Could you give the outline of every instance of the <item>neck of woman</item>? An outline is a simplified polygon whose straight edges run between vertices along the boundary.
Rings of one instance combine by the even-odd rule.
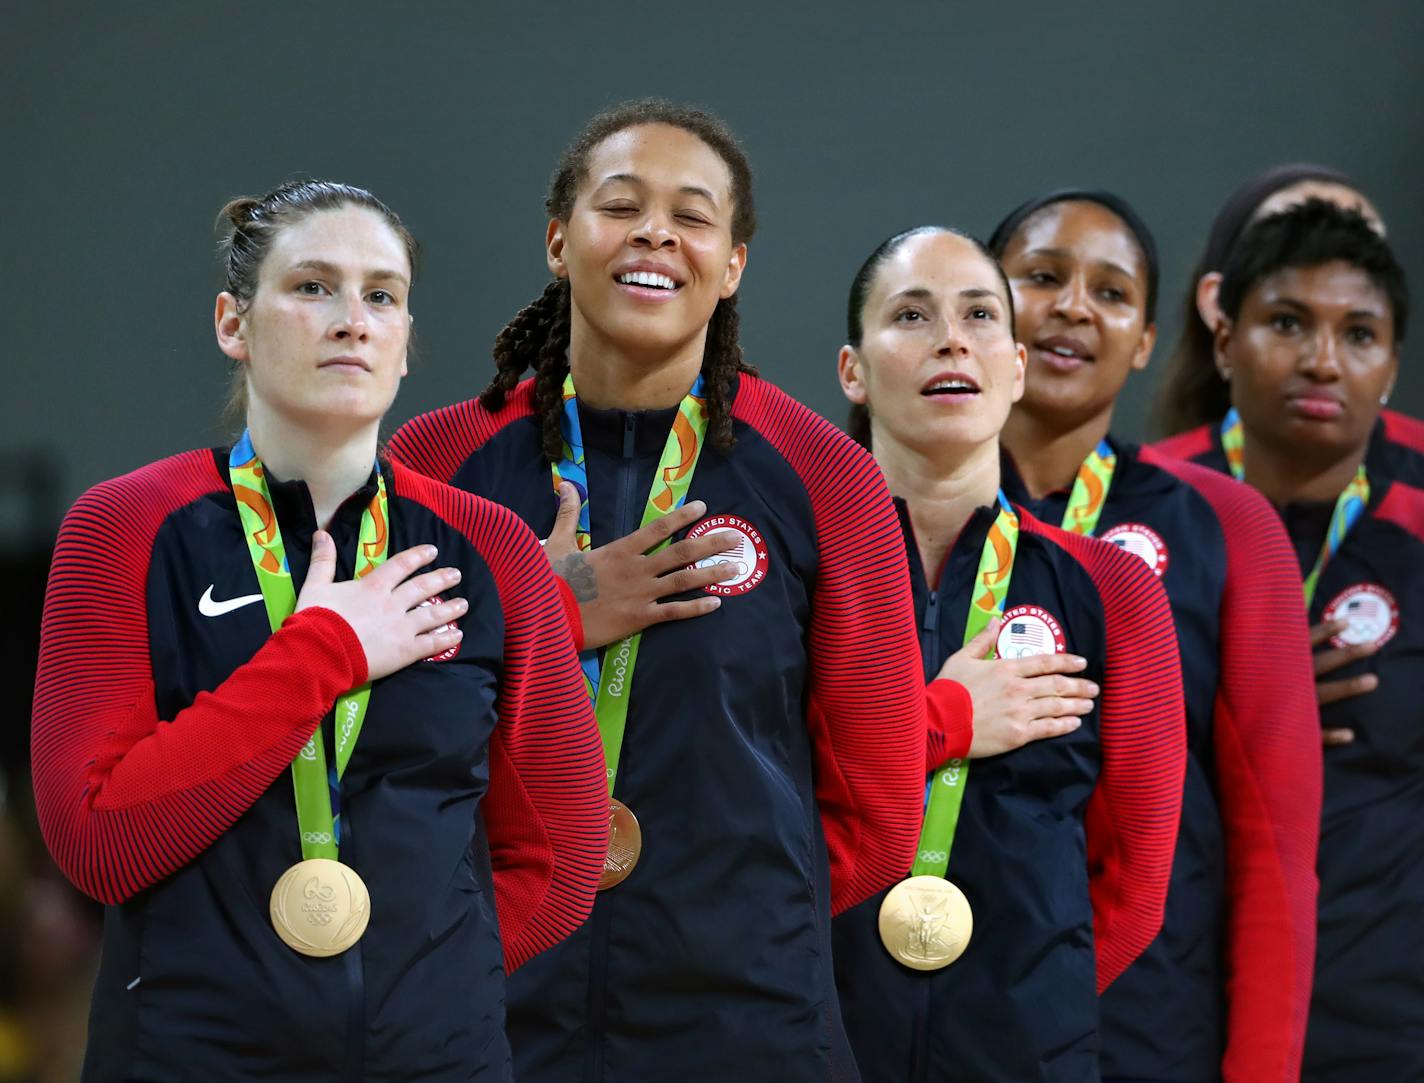
[[[1243,432],[1243,457],[1244,479],[1280,508],[1288,503],[1330,501],[1336,499],[1356,473],[1367,452],[1367,443],[1353,449],[1343,456],[1324,459],[1304,454],[1300,448],[1279,448],[1254,438],[1250,430]]]
[[[932,589],[937,585],[938,574],[951,547],[976,509],[996,502],[1000,484],[999,448],[997,438],[969,448],[915,448],[898,443],[881,431],[872,418],[872,446],[891,493],[905,501],[924,573]]]
[[[1071,486],[1082,463],[1108,433],[1112,415],[1111,407],[1081,424],[1065,429],[1053,425],[1050,418],[1044,419],[1031,415],[1021,404],[1012,411],[1001,435],[1002,442],[1012,458],[1020,479],[1032,499],[1039,500],[1049,493]]]
[[[254,449],[265,466],[280,480],[304,480],[310,494],[318,526],[327,529],[337,509],[368,481],[376,457],[379,422],[310,424],[296,422],[254,401],[249,406],[247,421]]]
[[[595,331],[579,314],[575,308],[571,314],[569,357],[570,369],[579,400],[593,408],[632,411],[676,407],[688,393],[702,367],[707,331],[706,325],[690,340],[674,349],[658,348],[641,351],[616,343]]]

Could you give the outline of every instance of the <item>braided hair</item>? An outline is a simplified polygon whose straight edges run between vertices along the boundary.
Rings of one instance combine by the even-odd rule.
[[[571,300],[568,280],[551,281],[540,296],[522,308],[497,336],[492,350],[497,372],[478,400],[488,410],[499,410],[528,368],[535,373],[535,409],[542,426],[542,448],[549,461],[556,462],[562,457],[562,388],[568,369]],[[733,244],[749,242],[756,227],[749,162],[727,124],[705,111],[656,99],[643,99],[622,104],[593,117],[564,153],[552,177],[545,203],[549,216],[567,222],[591,154],[605,139],[630,127],[652,124],[672,125],[695,136],[719,155],[731,174],[733,211],[731,230]],[[718,301],[708,325],[702,368],[709,420],[708,439],[721,451],[734,444],[730,397],[732,382],[738,373],[757,373],[744,359],[740,343],[736,294]]]

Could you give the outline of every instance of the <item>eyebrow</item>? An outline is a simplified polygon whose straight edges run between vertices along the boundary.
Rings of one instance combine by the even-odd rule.
[[[682,194],[702,197],[715,206],[718,202],[712,192],[705,188],[693,185],[683,185],[678,189]],[[633,174],[619,173],[607,176],[599,184],[600,188],[610,183],[617,182],[624,182],[631,183],[642,186],[646,183],[643,179]]]
[[[1054,258],[1069,258],[1071,254],[1067,250],[1060,248],[1040,248],[1026,251],[1023,257],[1043,256]],[[1134,272],[1114,261],[1104,259],[1093,261],[1093,265],[1118,273],[1129,279],[1134,279],[1136,276]]]
[[[892,301],[902,299],[931,300],[934,295],[932,291],[924,287],[913,287],[898,291],[887,300]],[[959,291],[958,297],[964,299],[991,298],[1002,301],[1001,295],[991,289],[979,287],[970,287]]]
[[[309,259],[300,261],[292,266],[292,270],[313,270],[326,274],[335,275],[341,273],[338,267],[326,261]],[[393,280],[408,284],[408,280],[403,273],[386,269],[380,269],[365,273],[364,278],[375,280]]]
[[[1311,310],[1309,304],[1288,296],[1282,297],[1267,297],[1263,299],[1266,304],[1285,306],[1297,311],[1309,314]],[[1345,318],[1350,319],[1366,318],[1373,319],[1384,319],[1386,315],[1384,311],[1377,309],[1356,309],[1347,312]]]

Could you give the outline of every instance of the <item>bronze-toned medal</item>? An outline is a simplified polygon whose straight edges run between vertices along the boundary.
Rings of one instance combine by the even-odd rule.
[[[637,863],[642,849],[641,828],[635,816],[627,806],[616,800],[610,800],[609,813],[609,842],[603,870],[596,888],[601,891],[614,887],[626,879]]]
[[[957,886],[939,876],[917,875],[900,882],[887,893],[879,911],[878,928],[883,943],[892,956],[905,966],[923,971],[940,969],[954,962],[964,952],[973,929],[972,911],[966,897]]]
[[[310,858],[291,866],[279,879],[271,894],[270,917],[278,936],[295,951],[313,957],[325,957],[340,954],[355,944],[366,930],[370,913],[370,898],[365,884],[355,871],[338,861],[326,858]]]

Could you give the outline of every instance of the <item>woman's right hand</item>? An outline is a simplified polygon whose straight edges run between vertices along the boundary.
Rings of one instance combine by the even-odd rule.
[[[1334,621],[1321,621],[1310,628],[1310,636],[1316,680],[1316,693],[1318,705],[1322,707],[1334,702],[1374,691],[1379,685],[1378,676],[1371,673],[1361,674],[1354,677],[1327,681],[1322,678],[1349,664],[1376,653],[1379,645],[1371,643],[1319,650],[1331,637],[1344,631],[1348,626],[1348,620],[1340,619]],[[1326,728],[1322,730],[1323,744],[1328,747],[1351,743],[1354,739],[1354,732],[1347,728]]]
[[[352,627],[366,656],[369,680],[375,681],[417,661],[435,656],[459,644],[462,631],[448,626],[467,612],[469,603],[461,597],[430,605],[431,598],[459,583],[461,576],[457,568],[445,568],[414,574],[434,560],[438,553],[433,545],[417,545],[388,558],[381,565],[359,580],[335,582],[336,552],[334,541],[324,530],[313,533],[310,567],[297,601],[296,611],[318,606],[335,611]]]
[[[1090,713],[1100,688],[1094,682],[1068,675],[1086,667],[1085,658],[1066,654],[1038,655],[1017,659],[988,658],[995,646],[1002,622],[996,617],[980,633],[947,659],[937,676],[959,682],[969,691],[973,705],[973,735],[968,757],[981,758],[1011,751],[1031,742],[1072,732],[1081,726],[1081,716]]]

